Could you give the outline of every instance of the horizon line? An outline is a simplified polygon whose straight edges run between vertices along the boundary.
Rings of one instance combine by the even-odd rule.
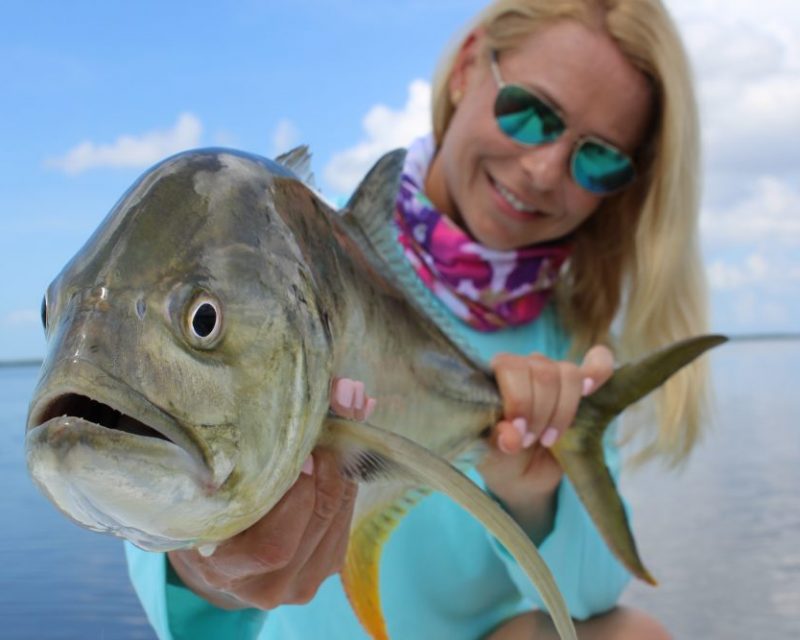
[[[732,342],[767,341],[800,340],[800,332],[777,332],[773,333],[747,333],[727,335],[728,339]],[[30,357],[24,358],[0,359],[0,368],[28,367],[39,366],[43,363],[43,357]]]

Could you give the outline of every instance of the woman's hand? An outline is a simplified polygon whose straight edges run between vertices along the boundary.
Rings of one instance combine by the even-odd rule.
[[[169,551],[169,560],[183,583],[193,591],[216,606],[226,609],[252,608],[271,609],[282,604],[295,604],[308,602],[326,578],[340,570],[346,551],[357,486],[342,476],[335,455],[329,451],[317,450],[295,483],[270,512],[248,529],[223,543],[208,558],[193,550]]]
[[[332,451],[319,450],[307,460],[300,477],[274,508],[248,529],[220,545],[208,558],[194,550],[169,551],[169,560],[178,575],[187,587],[216,606],[227,609],[254,607],[267,610],[283,604],[296,604],[308,602],[326,578],[340,570],[346,552],[357,489],[356,483],[345,479],[340,473],[338,463]],[[366,395],[363,382],[344,378],[332,380],[330,405],[333,412],[350,419],[366,420],[375,408],[376,400]]]
[[[561,481],[562,471],[549,450],[572,423],[581,397],[591,394],[612,376],[614,363],[612,353],[606,346],[598,345],[589,350],[580,365],[566,361],[555,361],[538,354],[527,356],[499,354],[491,362],[503,401],[504,418],[494,428],[491,439],[491,450],[479,467],[489,489],[505,506],[523,528],[538,542],[550,532],[555,511],[555,491]]]

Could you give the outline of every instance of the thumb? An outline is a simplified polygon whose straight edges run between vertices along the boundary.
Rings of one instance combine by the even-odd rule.
[[[593,392],[605,383],[612,376],[614,369],[614,356],[610,349],[604,345],[595,345],[587,351],[580,368],[581,373],[584,379],[584,395],[588,395]]]

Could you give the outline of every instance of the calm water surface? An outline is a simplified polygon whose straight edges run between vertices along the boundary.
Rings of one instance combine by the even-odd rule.
[[[645,560],[662,585],[656,589],[636,584],[627,591],[625,601],[655,613],[678,639],[800,639],[800,393],[793,388],[800,372],[800,341],[731,343],[712,356],[717,404],[714,429],[682,475],[649,469],[627,477],[625,489],[635,512],[634,528]],[[0,637],[18,640],[79,639],[150,639],[154,638],[129,585],[120,544],[111,538],[87,532],[65,520],[37,491],[26,476],[23,454],[23,428],[28,401],[38,373],[35,368],[0,369],[0,512]]]

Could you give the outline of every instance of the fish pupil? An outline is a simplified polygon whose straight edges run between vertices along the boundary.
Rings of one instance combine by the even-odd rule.
[[[215,330],[217,319],[217,312],[213,305],[206,303],[202,303],[196,310],[192,322],[192,327],[196,335],[201,338],[207,337]]]

